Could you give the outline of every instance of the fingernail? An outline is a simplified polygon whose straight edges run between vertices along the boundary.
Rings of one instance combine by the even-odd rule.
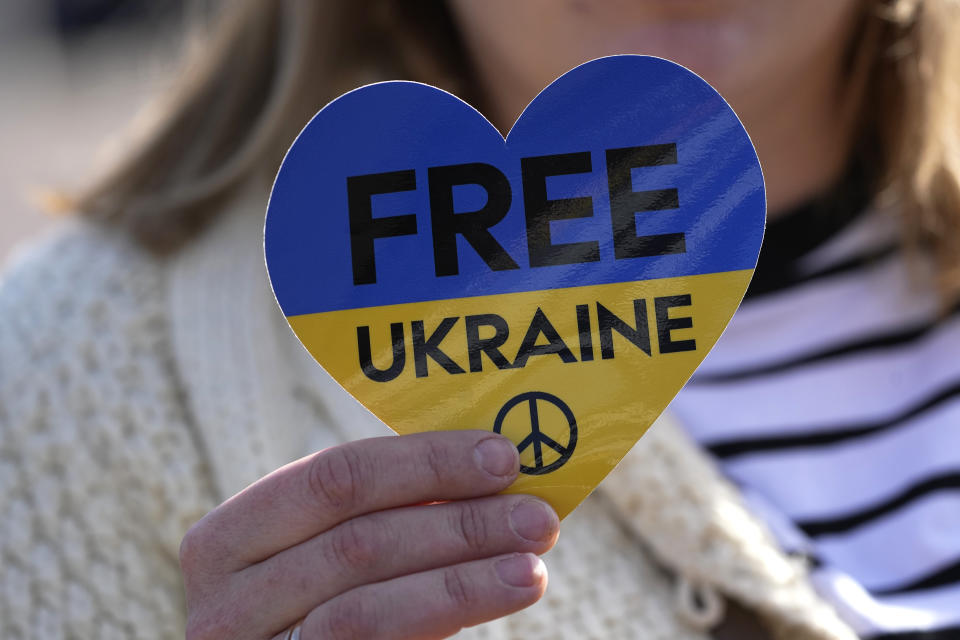
[[[510,475],[517,469],[518,452],[510,441],[499,437],[490,437],[476,444],[475,453],[479,466],[486,472],[499,477]]]
[[[558,519],[555,513],[545,504],[537,500],[526,500],[516,505],[510,513],[509,519],[511,527],[517,535],[531,542],[544,542],[551,537],[558,524]]]
[[[497,575],[504,584],[514,587],[533,587],[542,581],[545,570],[543,563],[536,555],[529,553],[512,555],[497,561],[495,567]]]

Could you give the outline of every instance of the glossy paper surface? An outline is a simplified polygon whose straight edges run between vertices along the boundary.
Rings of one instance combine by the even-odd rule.
[[[342,95],[317,114],[291,147],[274,184],[264,233],[267,264],[277,301],[302,343],[337,381],[396,432],[472,428],[500,431],[518,443],[524,473],[510,490],[543,496],[564,517],[604,478],[668,404],[719,337],[740,302],[755,267],[764,229],[765,201],[761,169],[746,132],[726,102],[700,78],[672,62],[643,56],[617,56],[591,61],[558,78],[529,105],[505,140],[474,108],[442,90],[412,82],[379,82]]]

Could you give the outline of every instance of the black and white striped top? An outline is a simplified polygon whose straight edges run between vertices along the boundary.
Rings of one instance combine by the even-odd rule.
[[[812,560],[814,585],[864,638],[944,640],[960,638],[960,316],[942,310],[922,265],[912,265],[896,248],[896,217],[889,211],[871,209],[860,215],[838,215],[835,207],[828,220],[799,211],[769,225],[757,272],[746,299],[718,344],[670,408],[692,434],[716,458],[724,472],[739,485],[750,507],[767,522],[787,552],[806,555]]]

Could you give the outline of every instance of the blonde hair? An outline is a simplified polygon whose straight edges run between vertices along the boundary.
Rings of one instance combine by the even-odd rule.
[[[125,160],[73,203],[85,216],[127,228],[144,246],[160,254],[177,249],[216,215],[223,201],[254,175],[274,173],[284,151],[303,124],[327,101],[360,84],[396,76],[440,85],[483,109],[464,51],[443,0],[349,2],[345,0],[246,0],[232,3],[203,47],[192,55],[178,87],[159,109],[152,125]],[[860,149],[868,148],[877,190],[896,198],[903,212],[903,243],[930,254],[936,263],[941,293],[953,299],[960,290],[960,0],[882,0],[866,6],[850,69],[862,84],[857,103]]]

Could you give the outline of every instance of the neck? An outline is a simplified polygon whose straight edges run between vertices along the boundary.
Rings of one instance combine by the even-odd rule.
[[[825,74],[814,67],[808,67],[806,73],[802,70],[787,73],[745,91],[732,93],[726,97],[740,117],[755,146],[760,159],[766,185],[768,216],[774,218],[833,185],[842,175],[847,165],[851,147],[853,126],[848,107],[851,91],[842,88],[841,73]]]

